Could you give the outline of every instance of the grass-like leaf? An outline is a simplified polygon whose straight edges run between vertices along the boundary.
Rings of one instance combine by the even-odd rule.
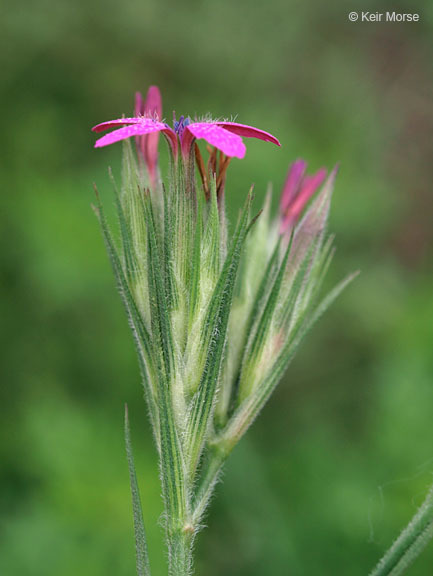
[[[433,485],[429,491],[423,503],[410,522],[370,574],[370,576],[400,576],[405,573],[410,566],[428,544],[433,537]]]
[[[164,207],[164,257],[165,289],[168,307],[170,309],[175,308],[177,304],[177,293],[176,286],[173,274],[172,246],[173,242],[173,231],[174,221],[172,211],[167,192],[164,187],[163,193]]]
[[[138,576],[151,576],[147,544],[146,536],[143,517],[139,489],[137,481],[131,442],[129,421],[127,404],[125,407],[125,442],[129,471],[131,491],[134,523],[135,544],[136,550],[136,567]]]
[[[221,368],[228,322],[234,287],[242,249],[249,228],[248,222],[251,199],[250,194],[234,235],[231,246],[209,305],[207,320],[203,336],[203,341],[207,347],[205,367],[196,393],[193,399],[186,434],[188,441],[189,468],[191,476],[194,474],[202,451],[211,412],[215,402],[215,394]]]
[[[134,278],[136,267],[133,243],[131,236],[131,232],[127,222],[123,207],[121,202],[120,195],[111,170],[110,168],[109,172],[110,178],[114,189],[116,206],[122,243],[125,275],[129,282]]]
[[[312,313],[299,319],[297,325],[291,337],[285,344],[272,368],[264,379],[243,402],[232,415],[226,427],[220,436],[221,442],[226,445],[226,449],[230,450],[239,440],[257,417],[286,371],[301,341],[314,324],[348,285],[357,275],[358,275],[358,271],[342,281],[327,295]]]
[[[149,333],[144,323],[132,294],[127,280],[123,271],[122,264],[108,226],[101,201],[95,187],[97,202],[97,206],[95,212],[99,220],[103,236],[107,251],[117,283],[118,289],[123,301],[125,307],[139,357],[146,397],[148,402],[149,410],[155,432],[155,436],[158,437],[158,426],[157,428],[158,414],[156,400],[156,390],[154,387],[154,364],[152,352],[152,345]]]
[[[165,295],[163,272],[164,268],[160,261],[160,250],[158,245],[151,200],[148,194],[144,199],[144,203],[148,233],[148,247],[149,297],[151,314],[153,342],[158,374],[158,386],[157,391],[160,429],[161,451],[161,472],[163,488],[163,494],[168,513],[167,518],[169,523],[167,527],[168,533],[181,529],[179,524],[185,516],[186,508],[186,491],[184,483],[184,469],[182,449],[180,439],[176,427],[170,386],[173,382],[174,364],[170,317]]]
[[[242,370],[238,398],[239,404],[250,393],[254,382],[253,372],[260,358],[261,353],[269,335],[269,328],[271,324],[280,293],[281,288],[286,270],[287,263],[293,239],[293,234],[284,255],[278,271],[259,320],[255,331],[247,347]]]
[[[210,276],[216,281],[220,271],[220,238],[221,228],[220,216],[218,208],[216,188],[216,183],[214,178],[212,178],[211,183],[209,211],[207,216],[207,220],[203,240],[203,265]]]
[[[197,216],[193,250],[193,254],[191,266],[190,289],[189,300],[189,317],[188,326],[190,331],[193,323],[197,305],[199,300],[200,290],[200,280],[201,258],[202,228],[202,201],[199,197],[197,205]]]
[[[265,304],[268,291],[278,269],[278,257],[279,255],[281,242],[279,240],[276,244],[266,267],[253,302],[246,325],[246,334],[247,338],[251,334],[253,327],[256,322],[259,315]],[[248,343],[246,341],[244,347],[244,349]]]

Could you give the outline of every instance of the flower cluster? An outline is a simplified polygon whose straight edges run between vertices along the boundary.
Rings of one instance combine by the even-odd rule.
[[[170,127],[163,119],[160,91],[151,86],[146,98],[136,97],[135,116],[105,122],[92,128],[97,132],[115,128],[96,142],[96,148],[125,140],[122,185],[116,196],[121,244],[115,244],[99,201],[97,209],[108,251],[133,332],[156,444],[159,452],[169,554],[169,574],[178,576],[190,573],[193,543],[225,459],[261,410],[283,375],[305,333],[350,280],[346,279],[321,301],[318,292],[333,256],[332,239],[325,236],[335,170],[327,177],[323,168],[313,176],[305,176],[306,163],[299,159],[290,168],[281,197],[280,213],[275,221],[271,215],[269,195],[258,217],[251,217],[252,197],[250,192],[233,233],[229,235],[222,199],[227,169],[231,157],[243,158],[246,149],[242,138],[256,138],[279,145],[279,141],[266,131],[233,122],[194,121],[183,116]],[[137,564],[140,575],[149,573],[143,530],[127,429],[128,450],[136,515],[137,543]],[[170,176],[163,184],[158,167],[158,133],[167,139],[172,162]],[[199,138],[207,141],[209,154],[207,164],[196,142]],[[136,153],[130,144],[134,136]]]

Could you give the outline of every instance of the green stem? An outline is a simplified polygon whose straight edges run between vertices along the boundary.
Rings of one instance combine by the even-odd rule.
[[[423,550],[433,536],[433,485],[429,491],[422,505],[409,523],[394,543],[385,554],[371,573],[370,576],[401,576]]]
[[[194,534],[193,528],[189,526],[185,526],[184,528],[169,536],[168,546],[169,558],[168,576],[190,576],[192,572],[192,557]]]

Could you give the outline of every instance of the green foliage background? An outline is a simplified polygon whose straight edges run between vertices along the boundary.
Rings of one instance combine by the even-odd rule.
[[[337,234],[338,251],[329,282],[359,267],[362,273],[307,340],[273,399],[231,460],[208,519],[209,528],[199,537],[197,573],[208,575],[365,575],[421,502],[433,475],[433,323],[432,68],[433,3],[424,0],[410,2],[410,10],[420,12],[419,24],[349,23],[347,12],[361,9],[361,2],[248,1],[92,0],[5,0],[0,9],[0,54],[2,119],[0,193],[1,325],[0,368],[0,574],[7,576],[134,575],[133,537],[127,466],[123,443],[123,402],[128,403],[154,576],[164,575],[164,555],[158,523],[161,507],[158,473],[130,334],[92,210],[92,181],[96,181],[108,205],[112,202],[107,165],[119,175],[121,151],[119,146],[94,151],[90,126],[132,111],[134,91],[157,83],[163,92],[165,113],[212,113],[216,118],[238,114],[239,121],[266,129],[281,138],[282,149],[250,140],[245,160],[231,162],[227,199],[233,218],[253,181],[259,200],[271,180],[277,197],[289,162],[300,156],[309,160],[311,169],[341,163],[330,226]],[[364,11],[408,10],[407,2],[362,2]],[[432,545],[410,572],[415,576],[431,575]]]

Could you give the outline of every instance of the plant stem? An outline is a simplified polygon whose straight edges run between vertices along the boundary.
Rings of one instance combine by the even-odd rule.
[[[399,576],[404,573],[428,543],[433,536],[433,485],[429,491],[423,503],[410,522],[397,539],[385,554],[371,573],[370,576]]]
[[[192,572],[192,554],[194,533],[188,530],[188,527],[185,528],[176,532],[169,537],[168,545],[169,549],[169,561],[168,576],[190,576]]]

